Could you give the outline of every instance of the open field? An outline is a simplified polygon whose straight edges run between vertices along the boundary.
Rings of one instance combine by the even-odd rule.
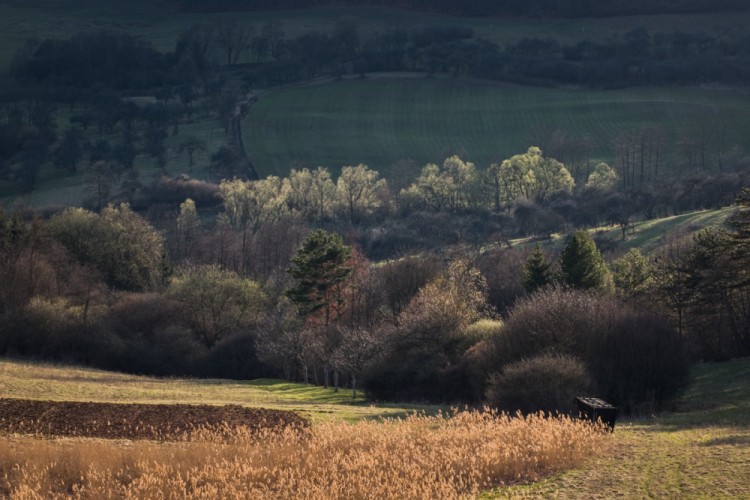
[[[394,172],[394,164],[403,159],[415,160],[417,169],[429,162],[442,161],[447,155],[458,153],[485,169],[490,163],[525,151],[529,146],[543,144],[558,129],[572,139],[591,135],[594,144],[593,157],[612,161],[613,142],[618,135],[648,125],[660,125],[666,133],[666,143],[672,145],[680,132],[705,129],[726,131],[726,145],[747,145],[746,139],[750,134],[750,95],[741,91],[682,88],[642,88],[606,91],[540,88],[466,79],[434,78],[400,78],[395,74],[389,78],[377,77],[275,89],[265,93],[249,113],[244,129],[248,154],[263,175],[285,175],[294,161],[312,167],[323,165],[337,172],[343,165],[365,163],[387,177]],[[676,152],[668,150],[666,161],[674,160]]]
[[[491,163],[525,151],[529,146],[543,144],[558,129],[570,138],[593,137],[595,159],[611,160],[613,142],[618,135],[648,125],[662,126],[671,145],[680,133],[702,128],[724,131],[727,151],[735,144],[743,151],[750,136],[750,94],[734,90],[675,88],[645,88],[605,91],[541,88],[467,79],[429,78],[412,74],[375,75],[367,79],[320,83],[268,90],[251,110],[244,126],[246,150],[261,175],[287,175],[292,165],[325,166],[336,172],[344,165],[367,164],[385,176],[414,177],[426,162],[441,162],[447,155],[459,153],[483,170]],[[217,120],[203,114],[180,126],[178,133],[167,138],[168,156],[167,175],[186,173],[197,179],[211,178],[206,171],[210,156],[224,143],[224,132]],[[59,205],[80,205],[86,193],[83,169],[72,176],[48,164],[43,170],[37,188],[22,198],[32,206]],[[207,151],[195,153],[195,167],[189,168],[187,154],[178,154],[178,145],[188,136],[205,140]],[[148,184],[153,175],[163,175],[152,158],[140,154],[135,161],[142,182]],[[0,183],[0,196],[8,207],[17,198],[18,186]],[[394,164],[406,158],[416,162],[410,172],[398,171]],[[665,153],[666,165],[676,158],[673,148]]]
[[[238,405],[295,411],[315,422],[328,419],[351,420],[389,416],[402,416],[411,411],[425,410],[433,414],[439,407],[418,405],[371,406],[360,395],[353,401],[351,390],[343,388],[338,393],[331,389],[276,380],[237,381],[205,379],[167,379],[137,376],[84,368],[77,368],[16,361],[0,360],[0,397],[38,400],[112,402],[117,403]]]
[[[493,491],[487,498],[519,497],[542,498],[746,498],[750,495],[750,360],[743,359],[721,363],[700,365],[694,369],[693,384],[678,406],[678,412],[623,422],[616,429],[612,451],[579,470],[570,471],[538,483]]]
[[[623,241],[620,226],[606,226],[588,229],[591,235],[602,235],[616,243],[617,248],[623,252],[636,248],[647,255],[660,246],[669,235],[678,233],[693,234],[704,228],[715,228],[723,226],[728,218],[737,209],[733,206],[718,209],[697,211],[657,219],[635,222],[627,230]],[[539,240],[535,238],[522,238],[511,240],[510,243],[515,246],[521,245],[532,246],[538,242],[544,247],[561,247],[566,243],[567,234],[553,234],[550,240]]]
[[[0,434],[19,434],[50,437],[74,437],[139,440],[180,441],[193,435],[209,432],[217,434],[241,427],[249,433],[258,433],[273,429],[282,431],[286,428],[303,429],[310,424],[295,412],[229,405],[218,406],[200,405],[98,403],[71,401],[41,401],[26,399],[0,398]]]
[[[649,16],[632,16],[602,19],[564,20],[560,19],[464,18],[383,8],[322,7],[303,10],[204,14],[190,14],[174,12],[165,3],[142,0],[115,0],[104,2],[93,0],[5,0],[0,6],[0,68],[6,67],[15,51],[29,38],[63,38],[80,31],[123,30],[150,41],[161,51],[171,50],[180,31],[193,24],[211,23],[232,19],[258,27],[269,21],[282,20],[288,37],[294,37],[314,31],[331,31],[338,19],[345,18],[354,20],[364,35],[394,26],[406,29],[439,25],[463,26],[473,28],[477,36],[499,43],[512,42],[524,37],[551,37],[566,41],[575,41],[586,38],[604,38],[642,26],[654,31],[698,31],[712,33],[744,33],[750,20],[750,13]]]
[[[670,413],[619,421],[614,434],[593,447],[589,459],[575,462],[574,468],[534,482],[535,474],[508,480],[495,475],[491,481],[524,483],[484,491],[483,498],[631,498],[660,497],[743,498],[750,495],[750,359],[695,366],[692,385]],[[195,401],[201,394],[208,402],[233,401],[237,396],[276,387],[276,406],[304,408],[303,400],[320,409],[319,398],[324,398],[334,415],[362,420],[360,424],[342,426],[339,418],[319,420],[312,427],[325,438],[320,447],[330,457],[342,457],[341,466],[349,470],[367,470],[371,476],[379,473],[353,443],[372,443],[388,457],[418,456],[432,464],[439,455],[441,467],[456,467],[451,477],[460,477],[470,482],[464,465],[490,449],[515,438],[496,434],[497,424],[482,428],[483,439],[465,433],[469,421],[482,427],[481,420],[468,420],[427,436],[424,428],[444,429],[445,420],[417,420],[404,427],[382,427],[367,417],[391,411],[371,407],[368,414],[352,413],[342,397],[340,403],[331,403],[323,389],[271,381],[251,382],[164,380],[133,377],[92,370],[5,361],[0,364],[3,394],[30,397],[44,393],[51,399],[80,399],[82,393],[100,400],[151,399],[133,392],[135,384],[152,388],[160,383],[160,399],[187,402]],[[26,460],[38,466],[15,478],[29,485],[44,484],[54,477],[58,488],[80,483],[77,474],[89,464],[121,471],[119,477],[132,477],[122,488],[165,488],[165,477],[175,473],[171,486],[183,488],[184,496],[208,495],[211,486],[227,493],[241,486],[235,479],[242,463],[246,472],[254,470],[246,460],[236,461],[237,449],[205,444],[163,445],[64,438],[52,440],[9,435],[0,439],[0,455]],[[311,464],[281,441],[270,441],[265,449],[284,456],[285,464]],[[219,479],[211,474],[210,463],[223,463],[234,472]],[[347,481],[333,481],[331,474],[317,468],[328,485],[318,482],[314,487],[341,487]],[[412,464],[404,475],[416,488],[424,477]],[[87,485],[93,488],[103,486],[109,476],[101,471]],[[547,460],[554,455],[545,455],[542,476],[559,469]],[[143,473],[143,460],[150,460],[163,465]],[[263,452],[243,444],[243,457]],[[189,476],[175,472],[178,463],[191,471]],[[192,488],[184,484],[191,476],[194,481]],[[528,460],[528,456],[516,455],[517,460]],[[566,435],[561,427],[556,436]]]
[[[653,220],[637,222],[627,229],[625,239],[622,241],[622,233],[619,227],[602,228],[606,235],[613,240],[618,241],[621,247],[626,250],[638,247],[645,255],[661,244],[669,233],[680,232],[691,234],[705,228],[721,227],[728,217],[735,212],[736,208],[731,206],[715,210],[708,210],[692,212]]]

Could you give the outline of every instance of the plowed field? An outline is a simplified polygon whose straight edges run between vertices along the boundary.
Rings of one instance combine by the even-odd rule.
[[[190,431],[200,429],[219,430],[242,426],[252,431],[269,428],[306,427],[309,422],[293,412],[244,407],[240,406],[120,404],[81,402],[62,402],[15,399],[0,399],[0,433],[14,433],[56,436],[70,436],[118,439],[147,439],[170,440],[181,439]]]

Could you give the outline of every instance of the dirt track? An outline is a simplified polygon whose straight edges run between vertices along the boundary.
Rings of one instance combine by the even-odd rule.
[[[14,399],[0,399],[0,433],[38,434],[48,436],[72,436],[123,439],[150,439],[165,440],[182,439],[187,431],[199,428],[217,429],[231,427],[245,426],[252,430],[289,426],[306,427],[309,422],[293,412],[243,407],[236,405],[220,406],[198,405],[164,405],[61,402]]]

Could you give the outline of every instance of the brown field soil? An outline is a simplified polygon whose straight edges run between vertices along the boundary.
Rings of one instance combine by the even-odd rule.
[[[34,434],[44,436],[68,436],[127,439],[182,440],[192,431],[246,428],[252,432],[264,429],[300,428],[309,426],[308,421],[293,412],[258,408],[248,408],[237,405],[216,406],[202,405],[127,404],[43,401],[4,398],[0,400],[0,433]]]

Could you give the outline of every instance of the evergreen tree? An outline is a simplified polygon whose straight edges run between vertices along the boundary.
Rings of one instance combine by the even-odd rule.
[[[585,230],[579,230],[570,240],[561,255],[560,262],[563,280],[567,285],[577,289],[599,289],[612,290],[612,279],[611,274],[593,240]]]
[[[648,257],[644,256],[638,248],[632,249],[623,256],[613,262],[612,267],[615,286],[619,293],[626,297],[631,297],[643,294],[649,287],[652,281],[652,269]]]
[[[526,260],[523,271],[523,285],[525,290],[530,293],[553,283],[554,279],[550,264],[546,260],[545,255],[540,245],[536,244],[533,252],[530,257]]]
[[[341,286],[352,273],[352,267],[348,265],[351,254],[351,248],[344,244],[342,237],[335,233],[330,233],[324,230],[317,230],[310,234],[292,260],[292,264],[287,271],[297,282],[296,286],[287,291],[287,295],[297,307],[299,313],[304,316],[309,316],[320,311],[323,315],[323,321],[326,326],[339,315],[343,305]]]

